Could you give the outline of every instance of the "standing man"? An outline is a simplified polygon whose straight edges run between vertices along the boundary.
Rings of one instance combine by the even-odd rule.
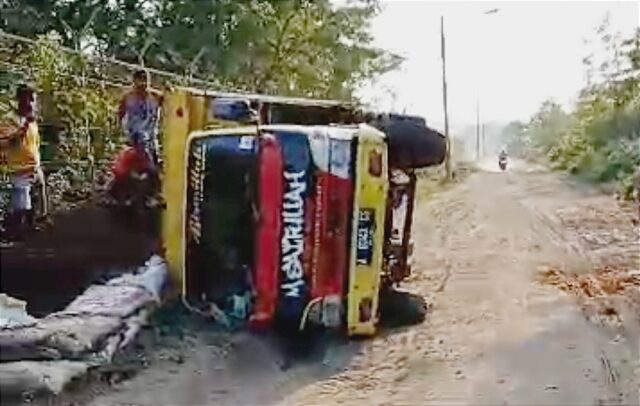
[[[10,126],[4,129],[2,150],[7,149],[3,156],[10,170],[12,187],[7,231],[11,234],[11,239],[21,239],[27,231],[35,226],[35,216],[31,196],[31,189],[34,183],[41,188],[40,197],[46,202],[46,197],[44,193],[44,178],[40,163],[40,138],[36,118],[36,99],[35,90],[23,84],[18,87],[16,94],[18,120],[13,130],[9,130]],[[47,208],[45,203],[42,208],[45,213]]]
[[[149,91],[149,76],[147,70],[137,70],[133,75],[133,88],[125,94],[121,100],[118,112],[118,117],[125,135],[129,144],[135,148],[140,158],[145,161],[146,168],[149,173],[155,194],[159,193],[160,186],[159,181],[159,145],[158,138],[161,100]],[[156,196],[148,196],[148,204],[153,205],[158,204]]]

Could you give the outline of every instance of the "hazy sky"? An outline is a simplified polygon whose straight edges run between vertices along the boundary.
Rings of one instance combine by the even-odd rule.
[[[434,126],[439,127],[443,121],[440,50],[440,16],[444,14],[447,55],[447,72],[450,120],[453,126],[475,123],[477,94],[480,94],[480,110],[482,119],[488,121],[502,121],[528,118],[545,99],[551,98],[570,107],[585,79],[582,58],[590,52],[583,40],[593,37],[595,28],[609,11],[611,27],[626,34],[631,33],[640,21],[639,1],[613,2],[431,2],[416,0],[383,0],[383,11],[372,24],[377,45],[406,57],[402,70],[387,75],[362,92],[366,101],[373,101],[378,107],[422,115]],[[500,10],[487,16],[482,13],[495,8]]]

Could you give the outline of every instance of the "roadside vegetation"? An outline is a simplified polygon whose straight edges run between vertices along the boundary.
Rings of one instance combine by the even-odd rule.
[[[607,18],[596,31],[597,41],[605,51],[601,56],[593,53],[583,59],[585,70],[586,82],[572,111],[566,111],[557,103],[551,100],[544,102],[528,122],[513,121],[504,128],[501,135],[512,155],[548,162],[555,169],[565,171],[598,183],[616,183],[621,197],[631,198],[633,190],[633,172],[640,164],[640,28],[628,39],[611,32]]]

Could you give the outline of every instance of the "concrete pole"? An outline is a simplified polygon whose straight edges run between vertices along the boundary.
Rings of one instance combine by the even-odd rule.
[[[485,129],[485,125],[483,122],[482,127],[482,137],[481,142],[482,146],[481,149],[482,157],[486,156],[486,148]]]
[[[445,160],[445,175],[448,182],[452,177],[451,160],[451,149],[452,145],[449,134],[448,107],[446,73],[446,52],[445,45],[444,22],[444,16],[441,16],[441,48],[442,70],[443,105],[444,117],[444,126],[445,138],[447,146]]]
[[[479,98],[478,96],[476,110],[477,115],[476,130],[476,159],[479,160],[480,158],[480,103]]]

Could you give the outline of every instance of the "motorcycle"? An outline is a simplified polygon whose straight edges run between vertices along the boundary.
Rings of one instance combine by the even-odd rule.
[[[499,158],[498,162],[499,168],[503,171],[505,171],[507,167],[507,159],[506,155],[501,155]]]

